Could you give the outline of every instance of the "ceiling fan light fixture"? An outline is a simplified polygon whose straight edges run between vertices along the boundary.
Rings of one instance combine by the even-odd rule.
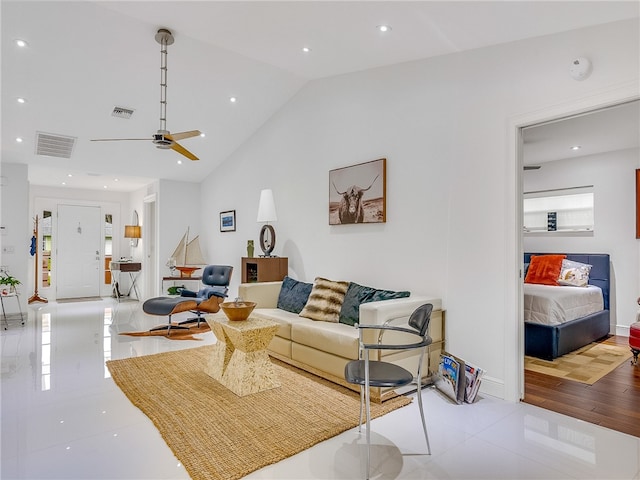
[[[162,149],[171,149],[195,162],[200,159],[177,142],[181,140],[201,135],[200,130],[191,130],[172,134],[166,129],[167,87],[167,55],[168,51],[167,46],[174,43],[174,38],[170,31],[164,28],[160,28],[155,36],[156,41],[161,45],[161,60],[160,69],[161,75],[160,88],[160,127],[155,134],[152,135],[151,140],[156,147]],[[91,139],[91,141],[118,141],[129,140],[148,141],[149,137],[145,138],[113,138]],[[122,107],[115,107],[112,115],[118,116],[129,115],[133,113],[133,109],[129,109]]]

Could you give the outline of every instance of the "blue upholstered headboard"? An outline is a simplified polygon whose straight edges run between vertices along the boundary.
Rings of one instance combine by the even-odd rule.
[[[610,258],[608,254],[566,254],[567,259],[586,264],[593,265],[589,275],[589,284],[597,286],[601,288],[603,292],[605,310],[609,310],[610,284]],[[546,255],[543,253],[524,253],[524,263],[529,263],[532,255]]]

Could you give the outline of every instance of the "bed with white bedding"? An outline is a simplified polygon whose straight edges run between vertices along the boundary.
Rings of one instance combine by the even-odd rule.
[[[608,254],[567,254],[565,258],[592,266],[589,277],[589,285],[585,287],[540,285],[524,283],[525,335],[525,354],[549,360],[565,354],[577,349],[609,334],[610,329],[609,318],[610,258]],[[537,254],[526,253],[524,261],[528,264],[532,255],[546,255],[541,253]]]
[[[524,283],[524,321],[545,325],[557,325],[604,310],[604,300],[601,288],[594,285],[588,285],[584,287],[540,285]]]

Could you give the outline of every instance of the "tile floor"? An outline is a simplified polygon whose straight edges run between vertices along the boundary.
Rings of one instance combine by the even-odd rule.
[[[118,332],[146,329],[161,322],[144,314],[138,302],[116,303],[112,298],[93,302],[31,305],[26,327],[12,321],[8,330],[1,330],[1,479],[181,479],[189,477],[148,419],[130,403],[112,381],[105,366],[106,360],[199,346],[214,341],[213,333],[201,334],[202,341],[170,341],[163,338],[138,338],[122,336]],[[484,395],[473,405],[454,405],[432,389],[425,389],[422,394],[425,401],[432,451],[432,456],[420,455],[423,445],[416,402],[372,422],[372,479],[640,479],[640,439],[580,421],[529,405],[510,403]],[[364,478],[363,438],[353,429],[286,460],[253,473],[246,478],[267,479],[351,479]]]

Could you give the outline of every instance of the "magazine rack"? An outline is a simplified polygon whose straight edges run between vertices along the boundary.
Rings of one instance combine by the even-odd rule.
[[[472,365],[457,357],[444,351],[440,356],[440,360],[435,382],[436,388],[450,399],[459,404],[466,403],[473,403],[477,395],[484,371],[482,369]]]

